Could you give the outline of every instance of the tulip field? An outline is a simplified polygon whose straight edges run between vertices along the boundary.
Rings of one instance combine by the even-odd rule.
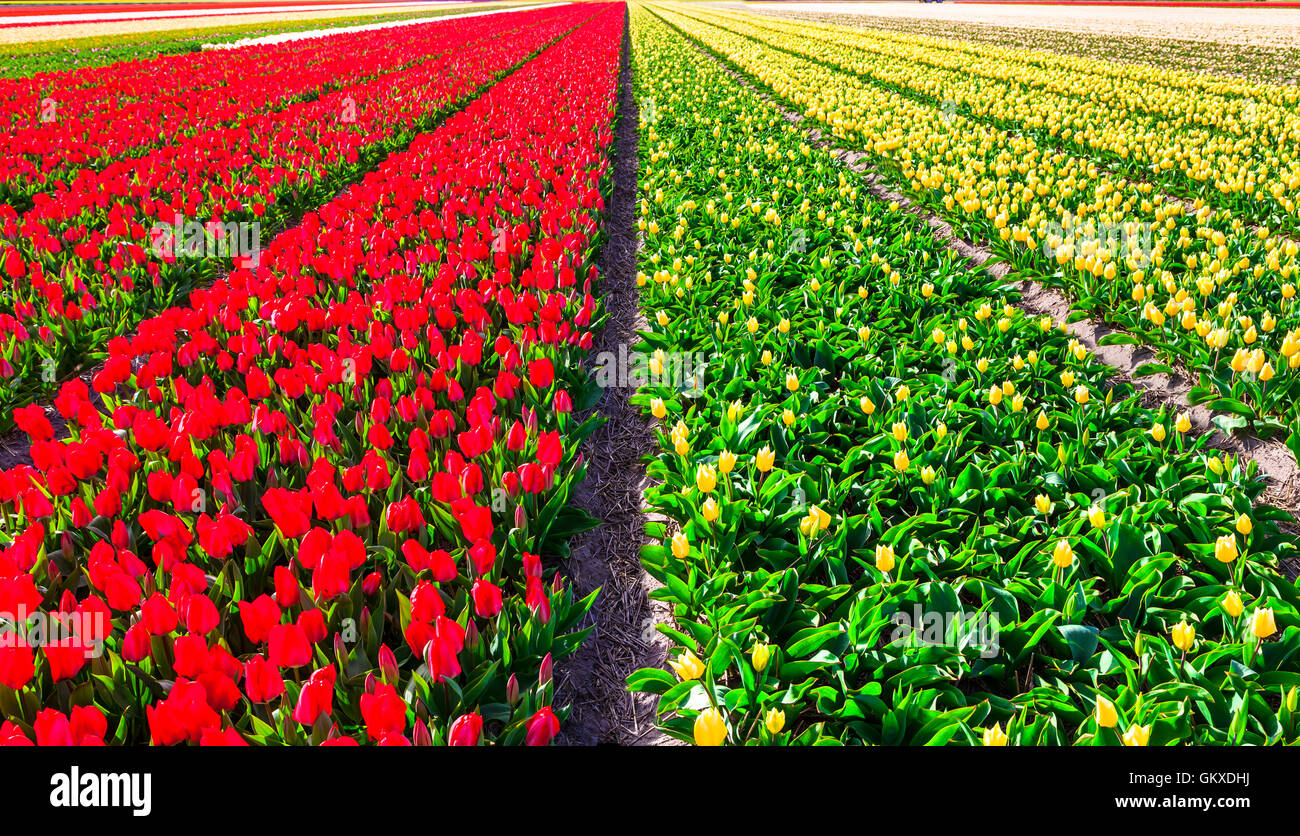
[[[0,83],[0,631],[0,745],[550,745],[553,741],[714,745],[1264,745],[1300,743],[1300,486],[1263,474],[1255,450],[1300,454],[1300,89],[1231,61],[1154,67],[1098,39],[1084,54],[1050,39],[1025,43],[720,4],[649,1],[497,5],[477,15],[390,16],[402,25],[183,53],[134,34],[112,61],[44,59]],[[1142,364],[1120,371],[1097,356],[1110,345],[1137,348]],[[1069,309],[1046,314],[1027,303],[1029,288],[1060,294]],[[1070,329],[1085,317],[1109,329],[1095,344]],[[609,354],[637,367],[607,377]],[[630,529],[598,512],[619,505]]]

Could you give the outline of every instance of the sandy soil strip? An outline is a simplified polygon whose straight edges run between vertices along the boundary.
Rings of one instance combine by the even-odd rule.
[[[1264,2],[1257,8],[1232,9],[1212,8],[1066,6],[994,4],[871,2],[809,2],[755,3],[727,2],[728,6],[756,11],[815,12],[944,21],[950,23],[987,24],[1122,36],[1126,35],[1277,47],[1300,47],[1300,9],[1268,8]]]
[[[574,502],[603,523],[571,541],[572,553],[564,567],[579,597],[600,588],[593,610],[581,626],[594,628],[577,652],[556,664],[557,703],[573,707],[557,741],[560,745],[672,745],[680,742],[656,729],[657,695],[628,693],[625,678],[642,667],[664,668],[671,642],[652,625],[672,622],[669,604],[647,598],[650,590],[660,585],[644,571],[639,559],[641,546],[652,542],[644,533],[647,521],[667,522],[665,517],[648,514],[643,492],[649,485],[644,459],[658,449],[652,422],[630,400],[636,386],[607,387],[594,412],[606,420],[581,447],[587,466],[586,480],[575,491]],[[628,351],[641,340],[637,332],[648,329],[636,284],[638,239],[636,220],[639,114],[631,77],[629,35],[625,33],[615,157],[614,186],[603,226],[608,235],[599,256],[599,286],[609,318],[596,340],[588,363],[604,352]]]
[[[417,24],[455,20],[515,11],[535,10],[567,5],[567,1],[527,6],[515,6],[507,8],[498,8],[468,13],[417,18],[379,23],[282,33],[254,38],[247,38],[232,42],[203,44],[202,49],[233,49],[247,46],[276,44],[327,36],[375,30],[382,30]]]

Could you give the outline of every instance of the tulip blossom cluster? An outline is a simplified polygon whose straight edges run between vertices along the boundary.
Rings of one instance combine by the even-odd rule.
[[[224,51],[116,63],[110,67],[48,74],[43,77],[0,80],[0,123],[9,127],[0,154],[0,196],[13,205],[28,202],[36,193],[53,190],[117,158],[172,144],[204,131],[239,123],[248,115],[270,111],[411,66],[430,58],[429,39],[436,45],[449,24],[433,22],[401,29],[401,38],[377,38],[365,32]]]
[[[1128,80],[1126,65],[1090,66],[1061,74],[1045,72],[1032,63],[1017,67],[1004,52],[996,61],[980,60],[988,50],[948,42],[946,51],[887,42],[840,27],[817,27],[804,34],[797,26],[697,9],[673,9],[666,19],[781,97],[781,103],[821,123],[844,147],[862,150],[901,191],[942,218],[965,238],[990,241],[990,249],[1013,268],[1015,277],[1060,286],[1095,316],[1130,333],[1116,338],[1151,345],[1158,354],[1145,373],[1173,373],[1179,364],[1202,382],[1189,393],[1193,403],[1208,402],[1239,418],[1294,423],[1300,383],[1300,239],[1300,158],[1296,154],[1300,126],[1288,88],[1219,81],[1209,90],[1167,96],[1163,84]],[[1102,96],[1120,111],[1112,116],[1096,103]]]
[[[283,224],[335,191],[383,153],[400,148],[452,107],[574,26],[580,18],[574,10],[560,8],[474,18],[366,34],[362,43],[395,42],[342,60],[357,61],[356,82],[325,90],[275,110],[248,112],[232,124],[180,131],[168,142],[137,156],[123,156],[101,168],[85,168],[31,197],[27,207],[0,206],[0,402],[16,403],[102,350],[109,339],[134,327],[141,310],[157,310],[232,264],[228,253],[202,248],[197,258],[160,244],[160,230],[176,226],[178,218],[201,224]],[[308,88],[319,78],[309,65],[300,71]],[[243,266],[261,253],[238,253]]]
[[[667,523],[650,523],[642,561],[675,613],[667,669],[646,668],[628,678],[631,689],[655,695],[661,731],[696,745],[1144,745],[1296,742],[1300,737],[1300,609],[1280,562],[1300,554],[1300,540],[1285,530],[1291,515],[1260,501],[1265,487],[1249,466],[1213,450],[1185,415],[1150,408],[1061,325],[1026,313],[1006,283],[955,256],[920,218],[878,198],[839,158],[698,43],[750,61],[755,38],[781,27],[727,15],[753,38],[728,38],[718,13],[675,5],[633,10],[633,52],[643,126],[638,183],[639,283],[650,345],[667,355],[713,351],[703,385],[688,391],[648,380],[634,397],[659,427],[646,501]],[[789,59],[773,50],[755,75]],[[881,134],[882,148],[906,138]]]
[[[90,388],[77,380],[64,385],[55,403],[71,434],[59,441],[40,408],[18,409],[14,420],[31,438],[34,464],[0,473],[0,609],[102,613],[105,627],[74,654],[44,646],[0,648],[0,674],[19,702],[3,702],[3,739],[174,743],[473,744],[489,740],[545,745],[559,730],[550,704],[552,657],[577,646],[571,632],[592,601],[576,601],[542,561],[579,524],[564,501],[581,472],[571,394],[597,309],[592,258],[615,105],[624,10],[620,4],[571,6],[561,18],[572,32],[273,241],[258,266],[239,269],[111,343],[107,363]],[[68,689],[88,692],[109,717],[106,725],[63,701]],[[559,22],[537,27],[531,38],[551,39]]]

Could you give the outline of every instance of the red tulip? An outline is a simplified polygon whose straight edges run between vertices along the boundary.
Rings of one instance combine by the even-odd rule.
[[[268,658],[271,664],[279,668],[299,667],[310,662],[312,658],[311,646],[302,627],[296,624],[278,624],[270,628],[268,639]]]
[[[448,742],[450,746],[476,746],[480,740],[483,722],[481,717],[476,712],[459,716],[452,724],[449,731]]]
[[[407,705],[396,692],[393,685],[384,683],[377,686],[375,692],[362,695],[360,699],[360,708],[366,724],[367,733],[372,740],[378,740],[387,734],[405,732]]]
[[[257,703],[265,702],[278,697],[284,693],[284,683],[277,667],[260,655],[256,655],[247,661],[244,666],[245,690],[250,702]]]
[[[528,722],[525,743],[530,746],[548,746],[560,730],[560,723],[549,706],[544,706],[536,712]]]
[[[24,644],[16,643],[11,636],[9,641],[0,643],[0,683],[11,689],[20,690],[30,682],[34,674],[34,653],[32,649]]]

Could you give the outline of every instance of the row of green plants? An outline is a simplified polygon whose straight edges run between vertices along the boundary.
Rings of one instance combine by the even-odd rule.
[[[1190,434],[1186,417],[1145,409],[1128,386],[1111,386],[1109,370],[1049,321],[1025,317],[1004,286],[948,253],[916,218],[874,198],[827,151],[811,148],[803,132],[654,14],[640,7],[633,12],[635,81],[641,104],[639,279],[649,326],[640,349],[652,353],[651,370],[675,367],[677,355],[709,357],[703,381],[652,377],[636,401],[661,422],[648,502],[671,522],[650,527],[661,544],[644,547],[642,561],[673,609],[671,670],[643,669],[629,678],[630,688],[659,696],[660,725],[668,734],[697,744],[1136,745],[1291,742],[1296,739],[1300,599],[1279,568],[1298,545],[1278,527],[1289,515],[1262,504],[1254,464],[1227,459]]]
[[[906,97],[805,56],[804,42],[731,20],[723,27],[677,7],[655,7],[671,25],[737,69],[783,104],[815,120],[842,146],[861,150],[897,188],[950,223],[962,238],[983,242],[1019,276],[1066,289],[1080,315],[1096,316],[1128,333],[1107,336],[1107,342],[1145,343],[1156,349],[1157,359],[1137,370],[1138,375],[1174,372],[1180,366],[1197,377],[1189,400],[1226,414],[1221,427],[1229,433],[1243,427],[1260,436],[1280,433],[1294,449],[1300,449],[1300,419],[1293,405],[1300,380],[1300,328],[1295,299],[1300,242],[1254,228],[1232,212],[1198,204],[1192,208],[1161,194],[1149,183],[1138,183],[1102,171],[1093,160],[1066,154],[1024,135],[1014,136],[953,110]]]

